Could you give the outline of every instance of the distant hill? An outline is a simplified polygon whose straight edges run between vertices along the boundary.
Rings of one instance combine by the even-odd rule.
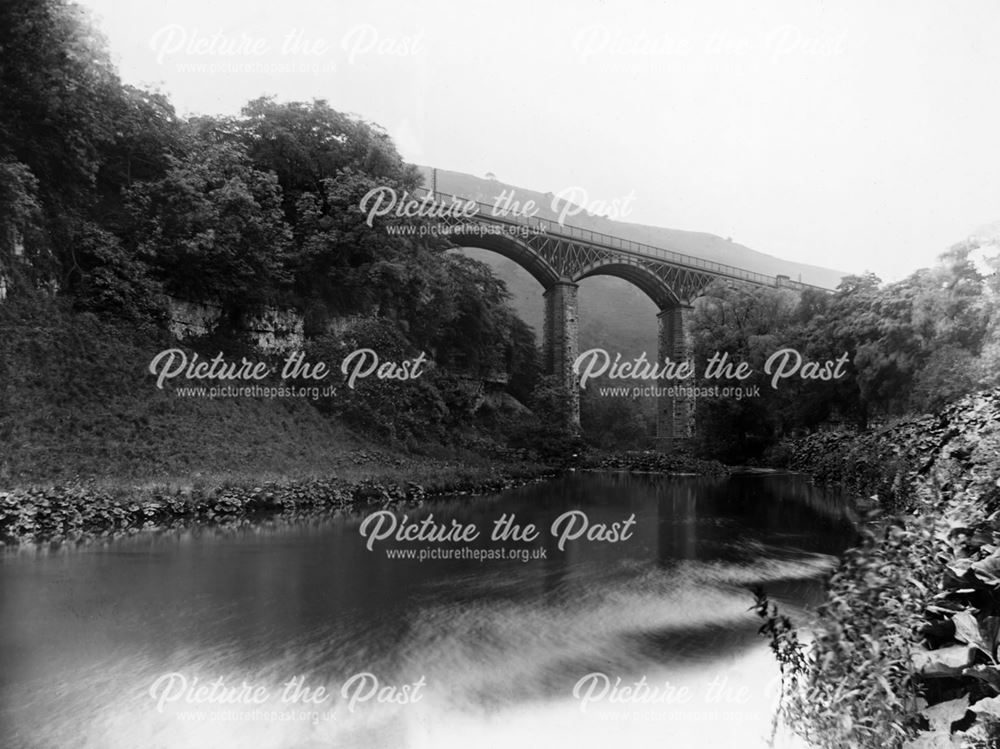
[[[621,279],[605,276],[595,276],[582,281],[579,294],[580,350],[601,346],[632,358],[644,350],[653,359],[657,356],[657,309],[654,303],[636,287]],[[581,212],[565,220],[567,224],[622,237],[682,253],[768,275],[785,275],[793,279],[833,289],[845,273],[826,268],[782,260],[711,234],[634,224]],[[556,219],[564,205],[553,205],[553,195],[525,189],[494,180],[446,170],[437,169],[437,190],[491,204],[504,190],[513,190],[517,201],[535,200],[539,216]],[[513,296],[512,302],[518,313],[540,336],[544,313],[542,290],[534,278],[512,261],[486,250],[466,249],[465,253],[488,264],[506,283]],[[432,168],[420,166],[425,185],[430,188]]]

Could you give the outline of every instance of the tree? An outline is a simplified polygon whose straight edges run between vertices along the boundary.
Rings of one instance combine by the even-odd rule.
[[[0,49],[3,55],[0,76],[0,160],[24,165],[36,182],[34,193],[43,218],[41,231],[25,245],[27,258],[32,262],[40,280],[48,281],[60,274],[63,287],[71,285],[81,272],[74,256],[74,244],[69,241],[79,221],[86,220],[94,202],[102,148],[114,138],[113,104],[122,89],[104,43],[82,6],[69,4],[63,0],[10,0],[0,5]]]
[[[580,395],[580,413],[581,427],[587,440],[603,449],[616,450],[639,449],[647,446],[654,427],[647,416],[644,402],[638,398],[608,397],[600,394],[601,384],[616,386],[612,381],[598,381],[591,383]]]
[[[882,335],[882,313],[878,308],[881,302],[880,279],[873,274],[845,276],[823,311],[806,322],[803,333],[806,352],[815,359],[827,359],[845,352],[850,354],[852,368],[850,376],[834,383],[828,390],[831,408],[863,428],[867,426],[872,409],[876,404],[872,383],[879,379],[875,345]]]
[[[770,388],[763,373],[764,362],[776,349],[795,344],[786,337],[795,322],[799,298],[790,290],[754,288],[717,281],[695,305],[690,325],[696,370],[700,379],[710,357],[717,353],[726,354],[733,366],[746,361],[755,374],[741,382],[699,379],[698,384],[705,386],[736,384],[743,387],[758,386],[762,394],[759,398],[736,399],[724,397],[699,399],[696,404],[697,441],[703,454],[737,462],[758,454],[790,426],[785,404],[791,400],[784,384],[779,392]]]
[[[103,145],[97,179],[100,202],[98,208],[103,224],[113,226],[118,232],[128,227],[123,195],[138,182],[150,182],[162,179],[175,163],[175,159],[182,159],[193,144],[193,129],[185,128],[168,99],[162,92],[144,90],[126,84],[111,102],[113,118],[115,125],[111,139]]]
[[[9,157],[0,158],[0,275],[21,287],[31,288],[30,280],[22,277],[20,257],[24,252],[25,246],[37,246],[43,233],[41,218],[42,213],[38,198],[38,182],[28,165]]]
[[[219,302],[233,310],[265,304],[276,299],[288,279],[285,267],[291,236],[281,208],[281,190],[275,176],[255,168],[240,145],[228,143],[197,143],[183,159],[174,159],[166,175],[156,182],[138,184],[128,195],[136,226],[136,251],[155,271],[167,291],[188,299]]]
[[[245,144],[252,159],[259,167],[276,173],[285,195],[285,206],[291,222],[299,198],[304,193],[322,194],[324,181],[346,170],[364,174],[378,183],[399,183],[405,189],[413,190],[421,183],[417,168],[404,163],[387,133],[376,125],[334,110],[325,100],[279,103],[269,97],[262,97],[248,103],[241,112],[241,117],[237,122],[238,134]]]

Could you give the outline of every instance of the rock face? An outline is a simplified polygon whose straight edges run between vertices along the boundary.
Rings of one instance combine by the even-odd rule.
[[[302,349],[304,342],[304,318],[297,311],[267,308],[260,313],[248,316],[239,322],[238,328],[260,352],[271,354],[282,354]],[[168,325],[172,334],[179,340],[201,337],[213,334],[223,320],[224,312],[220,305],[197,303],[171,297],[168,302]]]
[[[190,302],[169,296],[168,301],[168,326],[171,333],[179,340],[209,335],[214,332],[222,317],[222,310],[220,306]]]
[[[283,354],[301,350],[304,344],[304,321],[302,315],[292,310],[280,310],[268,308],[263,313],[250,317],[244,321],[243,327],[255,346],[263,352]]]

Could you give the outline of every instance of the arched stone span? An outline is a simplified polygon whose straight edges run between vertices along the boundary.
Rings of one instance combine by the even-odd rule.
[[[626,262],[597,262],[583,268],[572,280],[577,283],[586,278],[601,275],[607,275],[623,279],[641,290],[662,310],[678,306],[681,302],[674,290],[664,281],[643,265]]]
[[[455,232],[447,237],[459,248],[476,248],[494,252],[513,261],[523,268],[542,285],[543,289],[548,289],[560,280],[560,275],[553,266],[534,249],[525,243],[506,234],[495,235],[487,234]]]
[[[658,307],[658,342],[657,361],[662,362],[668,358],[674,362],[689,360],[691,355],[690,340],[685,330],[685,322],[692,307],[680,299],[671,286],[648,267],[639,262],[596,262],[583,268],[574,280],[578,282],[585,278],[601,275],[609,275],[626,280],[644,292]],[[657,386],[657,437],[669,442],[671,447],[676,447],[693,436],[694,418],[694,400],[681,395],[666,395],[670,385],[686,386],[691,383],[658,381],[644,384]]]
[[[507,234],[497,234],[456,231],[448,236],[457,249],[470,248],[492,251],[515,262],[540,283],[544,290],[545,314],[542,335],[543,368],[562,382],[569,397],[568,425],[573,429],[579,429],[579,387],[574,365],[579,352],[578,281],[598,275],[607,275],[621,278],[643,291],[659,308],[658,359],[670,358],[675,361],[687,358],[689,351],[684,330],[684,320],[689,307],[666,281],[640,260],[621,255],[610,261],[604,258],[581,267],[574,274],[561,274],[554,264],[531,246]],[[657,435],[673,444],[690,438],[693,430],[693,404],[689,399],[661,394],[657,396]],[[670,383],[649,383],[666,390]]]

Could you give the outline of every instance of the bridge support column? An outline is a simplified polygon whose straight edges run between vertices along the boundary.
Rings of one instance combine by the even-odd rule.
[[[574,431],[579,430],[580,420],[580,409],[579,390],[573,372],[573,365],[578,354],[578,341],[579,325],[577,303],[577,284],[566,281],[558,281],[545,291],[545,313],[543,337],[543,365],[547,373],[555,375],[566,391],[569,401],[569,405],[566,421],[567,428]]]
[[[662,394],[658,399],[657,437],[663,450],[674,450],[686,448],[694,434],[694,399],[685,397],[671,397]],[[659,361],[663,362],[666,356],[673,362],[688,360],[691,355],[690,345],[684,329],[684,321],[691,307],[683,306],[676,306],[662,310],[658,315],[659,325],[658,348]],[[657,384],[665,388],[673,386],[690,386],[691,380],[685,381],[665,381]]]

